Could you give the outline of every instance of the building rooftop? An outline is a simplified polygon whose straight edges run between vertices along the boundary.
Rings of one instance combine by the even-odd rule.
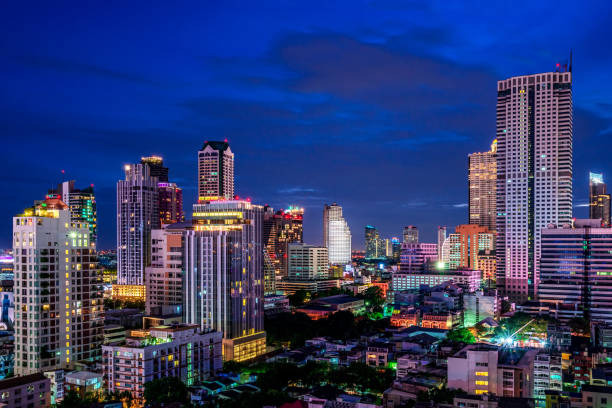
[[[313,300],[313,302],[330,304],[337,305],[352,302],[363,300],[349,295],[339,294],[340,295],[335,295],[331,296],[318,298]]]
[[[47,378],[41,373],[34,374],[6,379],[0,381],[0,390],[3,390],[26,385],[35,382],[47,380]]]

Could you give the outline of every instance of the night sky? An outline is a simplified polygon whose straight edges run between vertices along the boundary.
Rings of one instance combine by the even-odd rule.
[[[376,225],[384,237],[400,236],[403,225],[417,224],[424,240],[433,242],[437,225],[453,226],[467,222],[467,153],[487,150],[495,133],[496,81],[509,76],[550,71],[574,51],[574,202],[578,218],[586,216],[588,170],[601,171],[611,181],[612,89],[611,6],[610,2],[506,2],[507,7],[485,9],[480,1],[311,1],[204,1],[172,8],[171,2],[72,2],[6,2],[0,15],[0,130],[2,134],[0,247],[10,247],[12,217],[62,179],[61,169],[80,186],[96,185],[101,249],[115,247],[115,190],[126,163],[137,162],[142,155],[161,154],[170,170],[170,178],[184,188],[186,213],[196,197],[196,156],[204,141],[228,139],[236,157],[236,193],[280,208],[291,204],[305,206],[305,241],[320,244],[323,203],[337,202],[342,205],[353,233],[354,248],[363,247],[363,229],[366,224]]]

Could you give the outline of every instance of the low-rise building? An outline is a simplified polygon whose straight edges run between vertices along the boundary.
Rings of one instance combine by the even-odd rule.
[[[447,282],[452,282],[462,287],[468,292],[473,292],[480,288],[482,272],[477,270],[465,269],[450,270],[448,269],[424,269],[408,273],[400,272],[391,274],[391,286],[393,291],[400,291],[404,290],[417,289],[423,285],[434,286]]]
[[[87,394],[101,394],[103,391],[103,374],[86,371],[74,371],[65,375],[65,388],[66,392],[74,391],[82,397],[83,397]]]
[[[7,408],[17,408],[26,407],[30,408],[43,407],[49,407],[51,403],[50,386],[51,381],[41,373],[34,374],[10,378],[0,381],[0,406]]]
[[[128,391],[137,399],[142,399],[145,383],[152,380],[168,376],[178,377],[189,386],[195,382],[209,378],[222,368],[222,332],[200,332],[197,325],[184,325],[154,327],[148,331],[133,331],[123,344],[103,345],[103,366],[107,392]]]
[[[105,325],[104,330],[104,340],[103,344],[110,344],[125,341],[126,335],[126,330],[123,326],[115,324],[108,324],[110,325]]]
[[[545,406],[546,396],[545,391],[549,390],[560,391],[562,390],[563,383],[562,378],[562,369],[561,356],[542,351],[536,355],[534,362],[534,371],[533,373],[534,389],[533,399],[534,397],[539,406]]]
[[[508,349],[486,344],[479,343],[466,346],[457,353],[448,358],[448,388],[460,389],[472,394],[481,395],[486,393],[499,396],[531,398],[533,394],[533,372],[534,360],[539,351],[534,349]]]
[[[421,326],[425,328],[434,328],[448,330],[454,329],[459,327],[461,323],[461,313],[457,312],[448,312],[444,313],[423,313],[421,320]]]
[[[285,279],[276,281],[276,290],[286,295],[291,295],[300,290],[312,293],[320,292],[336,288],[340,288],[340,279],[307,280],[292,280]]]
[[[264,312],[266,316],[273,316],[282,313],[290,311],[290,305],[289,300],[286,296],[276,295],[269,295],[264,297]]]
[[[608,408],[612,406],[612,387],[608,386],[604,387],[587,384],[583,386],[581,390],[582,396],[582,408]]]
[[[63,400],[65,392],[64,393],[65,374],[63,369],[58,369],[60,370],[46,371],[43,373],[50,381],[50,392],[51,404],[55,405]]]

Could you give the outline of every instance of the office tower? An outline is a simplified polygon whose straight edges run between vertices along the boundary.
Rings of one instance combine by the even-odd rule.
[[[397,237],[394,237],[391,239],[392,243],[392,257],[395,262],[399,262],[400,261],[401,249],[401,243]]]
[[[403,242],[405,243],[409,243],[414,244],[419,242],[418,232],[418,228],[414,226],[410,225],[411,226],[405,226],[403,232]]]
[[[197,325],[173,325],[152,328],[148,331],[132,331],[130,336],[124,342],[102,346],[104,358],[103,372],[106,379],[106,391],[113,393],[130,393],[135,400],[137,406],[144,406],[144,392],[145,384],[156,379],[168,377],[176,377],[189,386],[215,376],[222,368],[221,332],[200,332]]]
[[[144,285],[144,269],[150,264],[151,246],[151,230],[160,228],[158,201],[157,178],[151,177],[149,165],[140,164],[125,165],[125,180],[120,180],[117,184],[117,232],[118,284],[123,285]]]
[[[262,241],[263,207],[246,201],[236,200],[219,200],[204,204],[195,204],[193,208],[193,228],[184,232],[184,314],[186,322],[200,325],[202,329],[207,328],[223,332],[223,355],[226,360],[245,361],[265,353],[265,334],[263,324],[263,302],[264,280],[263,269],[264,247]]]
[[[480,251],[474,269],[480,270],[482,272],[483,282],[486,287],[491,288],[496,286],[496,251],[494,250],[485,249]]]
[[[431,243],[404,243],[401,245],[400,266],[400,270],[403,272],[409,272],[421,269],[428,263],[436,261],[438,257],[437,252],[437,244]]]
[[[288,244],[296,242],[303,243],[303,221],[304,209],[290,206],[286,211],[282,209],[276,212],[269,206],[264,206],[263,240],[266,250],[274,266],[277,275],[282,276],[287,276],[287,248]]]
[[[342,208],[335,203],[331,205],[325,205],[323,218],[324,246],[328,248],[329,260],[330,264],[335,265],[345,265],[351,263],[351,233],[348,225],[342,214]]]
[[[491,150],[486,152],[474,153],[468,155],[468,170],[469,215],[468,224],[475,224],[487,227],[490,231],[495,232],[496,226],[496,195],[497,173],[496,155],[497,147],[497,140],[494,140],[491,146]]]
[[[589,219],[602,219],[602,227],[610,227],[610,194],[607,194],[607,186],[603,180],[603,174],[589,172],[589,193],[590,198],[589,209]]]
[[[329,275],[329,269],[328,252],[327,248],[300,243],[292,243],[288,245],[288,276],[289,280],[319,280],[328,279]]]
[[[460,245],[459,248],[460,252],[459,259],[459,267],[463,267],[473,269],[477,269],[478,262],[478,258],[480,251],[489,250],[493,250],[495,243],[495,235],[486,227],[474,224],[464,224],[456,227],[456,232],[459,236]]]
[[[385,247],[384,253],[385,257],[391,259],[393,258],[393,243],[392,239],[387,238],[383,240],[384,244],[384,249]]]
[[[447,237],[447,230],[446,226],[440,226],[438,227],[437,236],[437,245],[438,261],[442,261],[442,248]]]
[[[92,239],[88,223],[72,220],[69,207],[59,199],[59,195],[48,195],[46,199],[13,218],[13,251],[15,258],[15,375],[24,375],[61,368],[73,368],[76,362],[82,360],[92,361],[99,358],[103,334],[103,314],[102,295],[98,288],[101,282],[101,274],[98,266],[95,243]]]
[[[198,153],[198,198],[199,202],[204,202],[222,199],[231,200],[234,198],[234,155],[229,146],[227,139],[223,142],[215,141],[209,141],[205,142],[203,147]]]
[[[365,228],[365,245],[366,243],[365,259],[378,259],[386,257],[386,248],[384,243],[375,227],[368,225]]]
[[[497,287],[513,301],[523,301],[536,298],[538,291],[541,230],[551,224],[558,225],[569,224],[572,217],[572,76],[571,72],[554,72],[514,77],[498,82],[497,115],[497,224],[496,228],[497,238],[496,252],[497,258]]]
[[[568,225],[558,228],[547,228],[542,230],[542,255],[540,268],[541,280],[538,297],[541,302],[554,304],[559,318],[565,320],[575,317],[584,317],[592,321],[607,322],[612,321],[612,229],[601,227],[598,220],[575,220],[573,228]]]
[[[459,234],[455,233],[451,233],[444,242],[442,246],[442,254],[440,258],[442,263],[444,267],[451,269],[456,269],[460,266],[461,248],[461,239]]]
[[[274,264],[267,251],[264,250],[264,257],[263,264],[264,272],[263,270],[264,278],[264,296],[272,295],[276,294],[276,272]]]
[[[55,190],[50,190],[48,194],[57,194],[64,203],[68,205],[70,210],[73,221],[88,223],[91,235],[91,240],[97,242],[97,209],[93,186],[93,184],[83,189],[76,189],[74,180],[59,183]]]
[[[498,295],[496,290],[492,290],[488,292],[483,292],[482,290],[478,290],[473,293],[467,293],[463,295],[463,327],[471,327],[477,324],[487,318],[497,319],[501,310],[501,299]]]
[[[169,180],[169,169],[163,166],[163,158],[159,156],[153,156],[146,157],[141,157],[141,164],[149,166],[150,172],[150,176],[158,178],[158,182],[167,183]]]
[[[151,265],[145,268],[146,303],[145,308],[147,315],[157,315],[182,314],[182,301],[183,295],[182,276],[183,266],[182,262],[183,256],[183,235],[185,224],[168,224],[159,229],[151,230]]]
[[[162,182],[157,182],[158,196],[158,202],[160,218],[160,225],[176,223],[184,221],[183,204],[183,198],[182,189],[174,183]]]

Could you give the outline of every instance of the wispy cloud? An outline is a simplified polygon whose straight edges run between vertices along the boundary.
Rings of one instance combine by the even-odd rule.
[[[457,208],[464,208],[468,207],[468,204],[466,203],[460,203],[456,204],[453,204],[452,207]]]
[[[307,193],[312,193],[317,191],[317,189],[308,187],[296,186],[295,187],[291,187],[283,188],[278,190],[278,193],[283,194],[288,194]]]
[[[427,206],[427,203],[423,201],[417,200],[410,200],[412,201],[405,202],[400,205],[400,207],[407,208],[411,208],[422,207]]]
[[[578,204],[574,204],[575,209],[576,208],[585,207],[589,207],[589,203],[580,203]]]

